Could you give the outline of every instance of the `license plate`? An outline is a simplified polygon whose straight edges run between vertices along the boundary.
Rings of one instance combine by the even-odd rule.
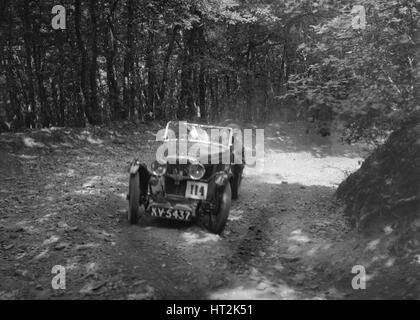
[[[187,198],[199,200],[206,200],[207,196],[208,184],[206,183],[190,181],[187,181],[187,184],[185,197]]]
[[[178,209],[173,208],[151,207],[151,216],[154,217],[169,219],[183,221],[190,221],[192,218],[192,212],[188,210]]]

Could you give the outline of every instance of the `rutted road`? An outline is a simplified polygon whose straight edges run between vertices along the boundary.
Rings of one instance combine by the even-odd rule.
[[[180,299],[215,299],[219,298],[248,299],[342,298],[352,296],[350,267],[360,257],[356,249],[358,245],[348,233],[350,228],[334,198],[335,188],[348,173],[358,167],[360,159],[355,150],[331,140],[305,134],[305,130],[294,125],[281,124],[266,127],[266,160],[264,173],[247,167],[239,200],[234,202],[227,228],[221,236],[212,235],[196,226],[148,218],[141,225],[131,226],[126,222],[127,163],[139,152],[147,163],[154,155],[153,128],[143,127],[140,135],[123,129],[74,132],[61,129],[26,135],[2,135],[0,141],[2,156],[0,174],[1,243],[2,247],[0,293],[1,298],[31,298],[144,299],[157,298]],[[54,265],[66,266],[66,290],[51,290],[51,270]],[[354,250],[354,256],[345,251]]]

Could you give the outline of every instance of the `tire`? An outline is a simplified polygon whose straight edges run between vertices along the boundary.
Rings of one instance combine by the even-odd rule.
[[[223,232],[227,222],[230,210],[232,196],[230,183],[227,183],[224,189],[222,194],[219,194],[219,198],[217,208],[215,214],[212,214],[211,220],[208,227],[209,231],[215,234],[219,234]]]
[[[233,175],[231,182],[232,199],[235,200],[237,200],[239,196],[239,192],[242,180],[242,173],[243,169],[238,166],[235,166],[234,172]]]
[[[130,175],[129,186],[129,198],[128,219],[129,223],[133,225],[133,224],[137,224],[139,220],[140,203],[140,183],[139,174],[138,172],[135,174]]]

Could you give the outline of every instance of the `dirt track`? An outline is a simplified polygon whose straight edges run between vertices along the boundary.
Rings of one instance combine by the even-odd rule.
[[[153,298],[176,299],[303,299],[406,297],[417,284],[415,278],[406,275],[402,278],[395,274],[395,259],[385,252],[386,234],[375,238],[358,236],[351,229],[334,197],[335,188],[349,172],[358,168],[361,159],[357,149],[339,144],[334,137],[324,138],[306,134],[304,129],[295,125],[282,124],[266,127],[266,161],[264,173],[247,167],[239,201],[234,202],[228,226],[221,237],[210,234],[196,226],[149,219],[137,226],[129,226],[126,220],[127,165],[137,152],[148,163],[154,155],[156,127],[142,126],[139,134],[124,128],[78,131],[61,129],[16,135],[4,134],[0,136],[0,245],[2,253],[0,260],[0,298],[7,299],[83,299],[149,299]],[[354,291],[351,286],[351,268],[359,263],[368,268],[368,291]],[[54,265],[66,266],[66,290],[51,289],[51,270]],[[388,268],[394,278],[383,280],[387,275],[383,268]]]

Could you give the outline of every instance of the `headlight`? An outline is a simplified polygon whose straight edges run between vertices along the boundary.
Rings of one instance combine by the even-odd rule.
[[[151,170],[153,174],[159,177],[165,175],[167,168],[166,164],[162,164],[157,161],[154,161],[151,165]]]
[[[189,165],[188,173],[191,179],[195,180],[199,180],[202,179],[205,174],[205,167],[200,163],[193,163]]]

